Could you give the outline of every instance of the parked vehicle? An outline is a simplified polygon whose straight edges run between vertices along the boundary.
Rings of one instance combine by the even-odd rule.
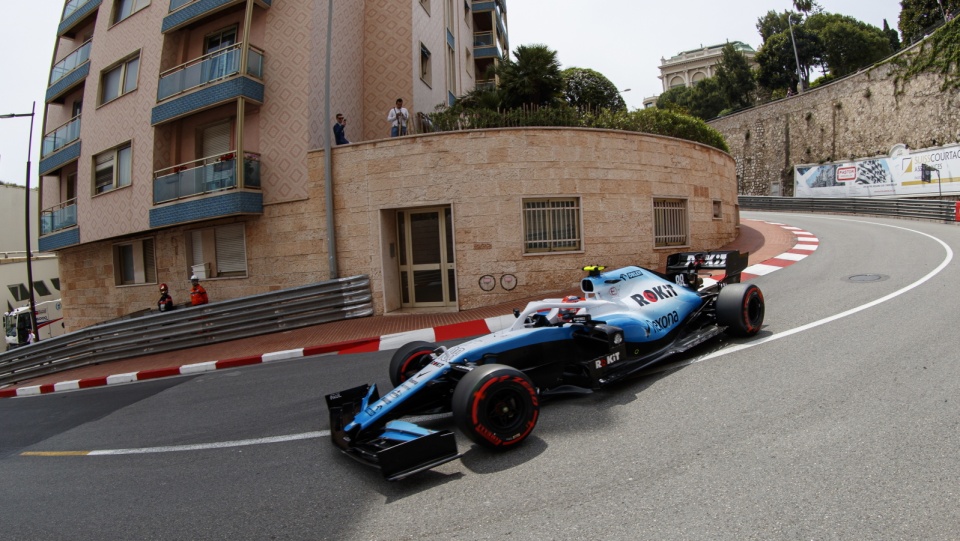
[[[681,252],[668,257],[666,273],[634,266],[607,271],[601,266],[584,267],[588,274],[581,282],[583,296],[529,302],[511,327],[449,348],[418,341],[399,348],[392,357],[388,373],[395,388],[381,398],[375,385],[365,385],[327,395],[332,442],[346,454],[379,468],[388,480],[398,480],[460,457],[453,432],[430,430],[400,419],[407,415],[451,411],[457,428],[478,445],[497,450],[511,449],[529,437],[539,418],[541,399],[554,395],[595,392],[724,333],[744,338],[759,332],[766,310],[762,293],[756,285],[740,283],[740,274],[747,265],[747,255],[733,250],[708,253]],[[700,270],[723,270],[724,274],[704,280]]]
[[[61,299],[35,303],[37,327],[37,336],[42,340],[61,335],[65,332],[63,321]],[[30,342],[29,333],[31,327],[30,306],[23,306],[3,315],[6,345],[7,349],[23,346]]]

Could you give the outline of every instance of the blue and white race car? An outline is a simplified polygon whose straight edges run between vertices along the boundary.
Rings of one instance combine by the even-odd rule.
[[[747,264],[747,255],[733,250],[707,253],[688,252],[669,255],[665,272],[630,266],[609,271],[599,266],[584,267],[588,274],[581,282],[582,296],[531,302],[523,311],[515,310],[516,321],[511,327],[447,348],[424,342],[412,342],[395,351],[390,364],[390,380],[396,387],[381,398],[375,385],[366,385],[327,395],[332,440],[344,453],[379,468],[388,480],[398,480],[460,457],[453,432],[430,430],[400,419],[413,414],[452,412],[457,428],[478,445],[499,450],[515,447],[531,434],[539,417],[541,400],[552,395],[593,392],[724,333],[744,337],[756,334],[761,329],[765,308],[763,294],[756,285],[740,283],[740,274]],[[703,280],[702,271],[722,270],[724,275]]]

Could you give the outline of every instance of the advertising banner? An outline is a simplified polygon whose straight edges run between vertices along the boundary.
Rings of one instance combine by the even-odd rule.
[[[838,162],[815,165],[800,165],[795,167],[795,188],[794,193],[796,197],[864,197],[922,195],[960,195],[960,146],[954,146],[911,151],[903,145],[898,145],[891,149],[890,157],[872,158],[847,162]]]

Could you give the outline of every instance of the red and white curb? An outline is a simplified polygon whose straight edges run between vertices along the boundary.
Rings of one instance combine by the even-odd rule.
[[[790,250],[757,264],[749,266],[741,273],[742,280],[749,280],[756,277],[765,275],[793,264],[807,257],[815,251],[819,245],[819,239],[811,233],[799,228],[775,222],[763,222],[772,225],[776,225],[792,233],[796,236],[797,243]]]
[[[436,342],[466,338],[494,332],[512,324],[514,318],[513,314],[370,338],[310,347],[273,352],[254,356],[198,363],[173,367],[126,373],[9,389],[0,389],[0,398],[7,398],[31,396],[157,379],[173,376],[198,374],[228,368],[273,362],[310,356],[372,352],[396,349],[409,342],[416,340]]]
[[[483,335],[509,327],[516,320],[512,314],[387,335],[378,337],[268,353],[261,355],[191,364],[175,367],[155,369],[47,384],[0,390],[0,398],[24,397],[149,380],[173,376],[198,374],[228,368],[273,362],[310,356],[360,353],[392,350],[412,341],[420,340],[432,343]],[[748,266],[742,273],[743,281],[765,275],[800,261],[817,249],[820,241],[813,234],[799,228],[772,222],[766,222],[792,232],[797,238],[797,243],[790,250],[761,263]]]

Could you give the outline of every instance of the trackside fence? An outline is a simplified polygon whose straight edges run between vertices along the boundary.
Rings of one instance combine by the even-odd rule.
[[[135,318],[105,323],[11,350],[0,355],[0,386],[79,367],[134,357],[217,343],[240,338],[372,315],[373,311],[369,277],[362,275],[193,307],[179,308],[169,312],[159,312]]]
[[[953,201],[906,199],[826,198],[767,197],[759,196],[739,196],[738,201],[741,210],[782,211],[866,215],[928,220],[944,222],[957,222],[957,204]]]

